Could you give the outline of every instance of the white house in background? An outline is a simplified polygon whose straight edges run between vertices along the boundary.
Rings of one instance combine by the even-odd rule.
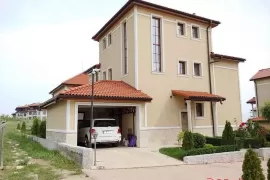
[[[47,118],[47,110],[45,109],[39,109],[39,107],[40,103],[31,103],[33,104],[28,104],[21,106],[16,107],[15,111],[17,112],[13,113],[13,117],[20,119],[32,119],[36,117],[42,120],[46,120]]]

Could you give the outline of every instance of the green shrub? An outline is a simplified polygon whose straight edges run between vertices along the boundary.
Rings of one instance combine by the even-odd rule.
[[[39,128],[39,137],[44,138],[46,138],[46,121],[41,121]]]
[[[187,151],[186,154],[188,156],[198,155],[205,154],[219,153],[224,152],[238,151],[240,150],[238,146],[236,145],[225,145],[223,146],[210,147],[204,148],[192,149]]]
[[[18,123],[17,126],[17,130],[20,130],[21,128],[20,123]]]
[[[21,128],[21,132],[24,133],[26,132],[26,124],[27,123],[23,122]]]
[[[194,147],[194,140],[192,132],[188,131],[187,130],[184,134],[182,148],[183,146],[183,149],[187,150],[195,148]]]
[[[270,147],[270,142],[267,141],[265,144],[265,147]]]
[[[228,121],[226,121],[225,127],[222,134],[222,144],[225,145],[230,145],[235,144],[235,135],[234,135],[232,127],[230,122]]]
[[[219,137],[206,137],[206,143],[208,144],[212,144],[214,146],[218,146],[222,145],[222,139]]]
[[[239,128],[239,129],[234,131],[235,136],[238,137],[243,138],[247,138],[251,137],[251,136],[249,132],[250,131],[244,130],[246,129]]]
[[[248,138],[244,140],[244,148],[256,148],[256,149],[260,148],[264,146],[262,143],[261,139],[257,138]]]
[[[181,143],[182,138],[183,139],[185,131],[182,131],[178,133],[177,138],[178,143]]]
[[[204,148],[210,148],[215,147],[211,144],[206,144],[205,143]]]
[[[194,143],[194,148],[203,148],[205,146],[206,140],[205,136],[201,135],[203,134],[197,133],[193,133]]]
[[[261,112],[263,117],[267,120],[270,121],[270,101],[266,102],[265,102],[264,106],[261,108]]]
[[[36,136],[39,135],[39,119],[38,118],[34,118],[33,120],[33,124],[31,128],[31,134]]]
[[[267,164],[267,179],[270,180],[270,159],[268,159]]]
[[[256,153],[252,149],[248,149],[245,155],[244,161],[242,166],[243,176],[242,174],[242,179],[247,180],[265,180],[264,173],[263,175],[263,170],[261,165],[261,161],[258,157]]]

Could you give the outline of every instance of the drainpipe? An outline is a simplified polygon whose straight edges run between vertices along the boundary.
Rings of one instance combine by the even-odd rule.
[[[212,20],[211,19],[209,25],[206,30],[207,38],[207,49],[208,65],[209,81],[210,94],[212,94],[212,83],[211,68],[210,70],[211,66],[211,62],[210,51],[209,36],[209,32],[208,31],[212,24]],[[209,109],[211,109],[211,113],[212,127],[213,137],[215,134],[214,120],[213,117],[214,117],[213,106],[212,101],[210,104],[211,108]]]

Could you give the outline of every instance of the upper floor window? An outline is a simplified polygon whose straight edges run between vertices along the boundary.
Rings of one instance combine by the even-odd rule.
[[[99,73],[97,72],[95,73],[96,77],[96,81],[100,80],[99,79]]]
[[[161,19],[156,17],[152,17],[152,49],[153,57],[152,62],[153,72],[162,72],[162,68],[161,51]]]
[[[195,103],[196,117],[204,117],[204,103]]]
[[[197,39],[201,38],[200,37],[199,27],[197,26],[192,26],[192,38]]]
[[[194,72],[194,76],[202,76],[202,68],[201,63],[194,63],[194,67],[193,68]]]
[[[110,69],[112,68],[108,69],[108,80],[112,80],[112,69]]]
[[[112,43],[112,39],[111,32],[108,36],[108,45],[109,47]]]
[[[186,27],[184,23],[177,23],[177,34],[181,36],[185,36],[186,34],[186,33],[185,31]]]
[[[102,45],[103,43],[103,50],[105,50],[107,46],[107,43],[106,36],[103,40]]]
[[[127,25],[125,21],[122,26],[123,32],[123,63],[122,61],[123,65],[122,67],[123,69],[123,75],[127,74],[128,73],[128,69],[127,65],[128,61],[127,63],[128,59],[127,50]]]
[[[106,77],[106,71],[104,71],[103,74],[103,80],[104,80],[108,79]]]
[[[178,66],[178,74],[181,75],[187,75],[187,62],[185,61],[179,61]]]

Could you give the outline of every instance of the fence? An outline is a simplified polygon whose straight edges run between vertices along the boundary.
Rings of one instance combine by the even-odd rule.
[[[4,165],[3,162],[4,164],[4,142],[5,132],[6,122],[3,120],[2,119],[0,126],[0,131],[1,133],[0,137],[1,141],[0,156],[0,169],[3,169]]]

